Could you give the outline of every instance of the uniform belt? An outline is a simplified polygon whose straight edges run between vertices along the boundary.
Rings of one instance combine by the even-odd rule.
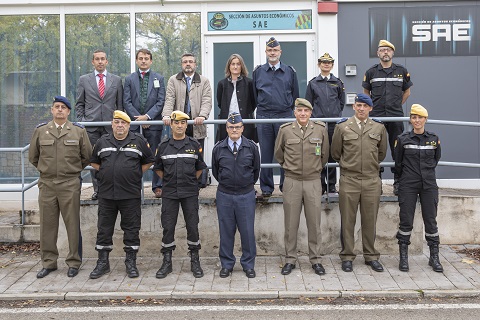
[[[421,150],[428,149],[436,149],[437,147],[438,146],[433,146],[429,145],[429,146],[411,145],[404,145],[404,148],[407,149],[423,149]]]

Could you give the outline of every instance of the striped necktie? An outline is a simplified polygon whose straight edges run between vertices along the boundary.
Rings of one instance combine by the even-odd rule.
[[[99,73],[98,75],[100,79],[99,78],[98,86],[100,97],[103,99],[105,91],[105,84],[103,79],[104,75]]]

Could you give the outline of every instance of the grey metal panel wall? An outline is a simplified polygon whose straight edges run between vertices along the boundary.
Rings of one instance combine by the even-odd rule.
[[[404,107],[405,115],[413,103],[420,103],[429,110],[430,118],[441,120],[451,120],[480,122],[480,60],[478,56],[463,57],[438,57],[394,58],[394,62],[406,66],[412,77],[413,86],[411,95]],[[339,55],[338,59],[339,75],[345,83],[346,92],[363,92],[361,84],[364,72],[373,65],[378,63],[378,59],[368,59],[368,42],[369,36],[368,9],[374,7],[400,7],[404,6],[417,7],[432,6],[432,2],[400,2],[370,3],[339,3],[338,23],[339,27]],[[427,130],[436,132],[440,137],[442,148],[442,161],[450,161],[480,163],[480,129],[469,127],[459,127],[427,124]],[[468,168],[439,167],[437,178],[450,179],[457,179],[480,178],[480,170]],[[434,6],[463,5],[480,5],[480,1],[452,1],[448,2],[435,2]],[[344,70],[344,64],[357,64],[357,76],[351,77],[345,77]],[[344,116],[350,116],[354,113],[350,106],[345,106]],[[385,178],[392,177],[386,173]],[[387,162],[392,159],[388,155]]]

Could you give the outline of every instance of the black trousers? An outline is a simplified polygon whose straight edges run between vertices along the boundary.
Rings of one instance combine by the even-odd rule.
[[[388,140],[392,159],[394,159],[394,152],[395,142],[397,138],[397,136],[403,133],[404,129],[404,127],[403,122],[385,122],[384,124],[387,132],[388,134]],[[394,173],[394,178],[396,182],[397,180],[397,176],[394,167],[391,167],[391,172]],[[383,166],[380,171],[383,172]]]
[[[422,181],[413,182],[400,180],[399,192],[400,220],[399,229],[396,236],[399,244],[410,244],[410,239],[413,227],[417,197],[420,197],[421,208],[425,229],[425,238],[429,246],[440,243],[436,218],[437,214],[438,198],[438,188],[431,187],[429,188],[423,188],[423,184]]]
[[[111,251],[113,247],[113,239],[112,241],[116,219],[119,211],[121,216],[121,221],[120,226],[124,233],[123,241],[124,243],[124,251],[138,251],[140,243],[139,233],[141,225],[141,199],[112,200],[99,197],[98,202],[98,229],[96,245],[96,250],[104,250]]]
[[[335,190],[336,178],[337,180],[336,168],[328,168],[328,175],[327,173],[327,169],[326,167],[322,169],[321,174],[322,191],[329,192],[334,192]],[[328,123],[328,129],[329,145],[331,145],[332,141],[332,139],[336,123]],[[335,162],[331,156],[331,152],[328,159],[328,163],[335,163]]]
[[[198,196],[187,197],[189,198],[176,199],[162,198],[161,221],[163,229],[162,247],[161,252],[163,253],[175,250],[176,246],[175,241],[175,228],[177,223],[180,205],[181,205],[187,230],[187,239],[188,249],[191,251],[199,250],[201,247],[198,228],[199,220],[198,212],[199,208]]]

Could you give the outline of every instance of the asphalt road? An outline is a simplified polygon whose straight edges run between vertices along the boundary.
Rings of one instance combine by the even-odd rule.
[[[119,305],[99,306],[98,303],[91,302],[92,306],[87,302],[75,307],[68,303],[51,305],[47,302],[33,306],[28,306],[28,302],[22,307],[14,303],[9,307],[3,302],[0,311],[0,318],[20,320],[27,319],[80,319],[84,320],[109,319],[123,320],[128,319],[142,320],[151,319],[166,319],[172,320],[183,319],[221,319],[236,320],[253,319],[257,320],[286,319],[304,320],[309,319],[380,319],[384,320],[393,319],[433,319],[437,320],[456,319],[477,319],[480,308],[479,299],[474,299],[426,301],[387,301],[383,303],[363,301],[336,301],[332,303],[327,301],[304,303],[297,300],[273,301],[217,301],[201,303],[176,302],[157,305],[152,304],[146,305]]]

